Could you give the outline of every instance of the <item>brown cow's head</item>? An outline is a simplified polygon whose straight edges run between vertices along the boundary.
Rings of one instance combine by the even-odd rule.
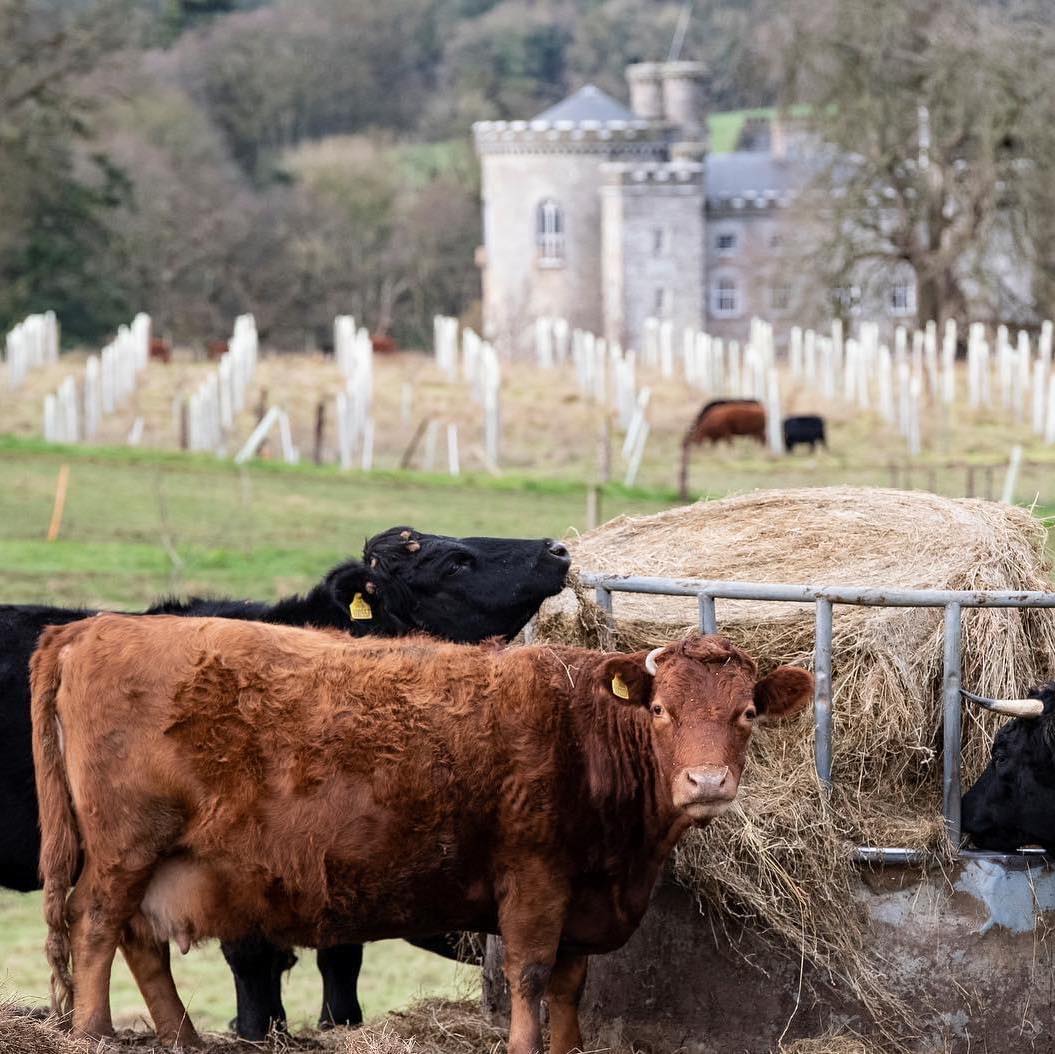
[[[752,729],[757,723],[781,720],[801,711],[812,699],[814,677],[804,669],[782,665],[759,681],[755,661],[723,636],[693,634],[685,639],[654,651],[611,657],[605,664],[603,674],[614,697],[649,708],[654,747],[661,771],[669,776],[672,804],[699,824],[717,816],[729,807],[737,793]]]

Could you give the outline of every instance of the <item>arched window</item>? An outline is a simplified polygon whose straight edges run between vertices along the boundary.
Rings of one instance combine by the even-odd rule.
[[[565,263],[565,227],[563,211],[559,204],[551,199],[546,199],[538,204],[536,211],[536,239],[539,265],[548,267],[561,266]]]
[[[736,317],[740,312],[740,294],[739,283],[736,277],[729,275],[719,275],[714,279],[711,289],[711,313],[716,317]]]

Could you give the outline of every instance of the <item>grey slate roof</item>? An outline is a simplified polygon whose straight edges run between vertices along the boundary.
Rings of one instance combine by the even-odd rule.
[[[594,121],[605,123],[612,121],[633,121],[636,117],[629,109],[609,95],[593,85],[586,85],[563,100],[539,114],[534,120],[551,122],[566,121],[577,123],[585,121]]]
[[[783,193],[796,190],[802,186],[805,174],[801,162],[792,157],[777,157],[768,152],[737,151],[723,154],[709,154],[706,159],[706,196],[711,199],[745,196],[753,192],[759,195],[769,192]]]

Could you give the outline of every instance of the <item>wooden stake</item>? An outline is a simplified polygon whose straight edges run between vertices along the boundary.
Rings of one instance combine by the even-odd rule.
[[[594,484],[589,484],[587,488],[586,497],[586,530],[592,530],[598,526],[600,521],[600,489],[598,485]]]
[[[410,465],[422,437],[431,419],[429,416],[424,416],[419,422],[400,460],[400,469],[407,469]]]
[[[323,441],[324,437],[326,408],[324,400],[320,400],[317,405],[316,412],[313,459],[315,464],[318,465],[322,463]]]
[[[61,526],[66,498],[70,471],[68,464],[63,464],[60,468],[57,479],[55,495],[52,515],[47,535],[47,541],[52,542],[58,538]]]

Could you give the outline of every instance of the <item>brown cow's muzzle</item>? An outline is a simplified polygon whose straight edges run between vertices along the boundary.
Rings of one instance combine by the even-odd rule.
[[[674,805],[689,814],[694,821],[710,819],[720,815],[731,805],[738,791],[738,779],[728,766],[709,765],[682,769],[675,780],[673,795]]]

